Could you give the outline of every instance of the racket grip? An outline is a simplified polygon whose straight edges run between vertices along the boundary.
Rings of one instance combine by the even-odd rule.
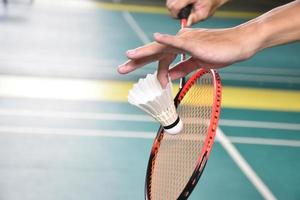
[[[181,19],[188,19],[189,15],[190,15],[193,5],[194,4],[190,4],[186,6],[187,7],[182,8],[178,14],[178,18]]]

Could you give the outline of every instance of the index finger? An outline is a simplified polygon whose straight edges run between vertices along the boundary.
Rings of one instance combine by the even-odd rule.
[[[158,54],[162,53],[166,47],[165,45],[160,44],[156,42],[152,42],[152,43],[139,47],[135,49],[129,50],[126,53],[127,57],[130,59],[134,60],[143,58]]]
[[[159,54],[163,54],[168,53],[177,54],[182,52],[183,51],[173,46],[159,43],[157,42],[153,42],[151,43],[135,49],[129,50],[126,53],[127,57],[132,60],[140,59],[151,56]],[[155,35],[159,34],[157,33],[153,34]]]

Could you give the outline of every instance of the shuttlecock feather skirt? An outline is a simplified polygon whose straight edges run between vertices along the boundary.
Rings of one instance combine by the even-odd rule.
[[[146,112],[156,120],[164,127],[166,131],[179,125],[181,127],[177,127],[176,132],[178,128],[182,128],[182,123],[178,115],[174,104],[172,92],[172,83],[170,80],[165,88],[162,88],[157,78],[157,74],[156,73],[152,74],[148,74],[145,79],[139,79],[138,83],[134,84],[133,88],[129,92],[128,99],[129,103],[133,104],[141,109]]]

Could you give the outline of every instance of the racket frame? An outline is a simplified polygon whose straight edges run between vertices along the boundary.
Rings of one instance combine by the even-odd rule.
[[[185,77],[180,79],[179,90],[174,100],[175,106],[177,108],[181,101],[189,90],[195,83],[197,79],[206,74],[210,73],[213,78],[213,84],[215,93],[214,96],[214,100],[212,109],[212,113],[208,129],[208,133],[205,139],[204,145],[201,151],[196,163],[195,168],[190,178],[177,200],[185,200],[189,197],[199,180],[204,170],[211,152],[215,137],[219,119],[221,106],[221,95],[222,87],[221,80],[219,75],[216,70],[210,69],[201,69],[195,73],[191,76],[187,82],[186,81]],[[152,147],[148,163],[145,185],[145,200],[151,200],[150,193],[150,185],[152,173],[151,172],[155,165],[155,157],[159,149],[161,141],[164,136],[164,130],[162,126],[160,126]],[[187,23],[187,17],[182,17],[180,21],[181,23],[181,28],[185,28]],[[186,60],[186,55],[184,52],[181,56],[181,61]],[[191,9],[191,5],[189,9]]]

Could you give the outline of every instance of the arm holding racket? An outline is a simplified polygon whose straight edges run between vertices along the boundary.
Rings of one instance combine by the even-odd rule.
[[[276,8],[269,12],[249,22],[246,26],[249,24],[250,27],[252,23],[258,28],[260,35],[258,42],[258,47],[257,51],[267,48],[291,42],[300,40],[300,0],[297,0],[290,3],[280,7]]]
[[[257,52],[266,48],[291,42],[300,40],[300,1],[298,0],[274,9],[259,17],[238,26],[232,28],[222,29],[183,29],[175,36],[165,34],[155,33],[154,38],[156,42],[131,50],[126,53],[129,60],[125,63],[119,66],[118,72],[122,74],[126,74],[152,62],[160,61],[160,68],[168,68],[177,54],[185,52],[189,53],[191,57],[185,61],[177,63],[170,71],[169,74],[172,80],[180,78],[200,67],[205,68],[217,68],[224,67],[236,62],[248,59],[257,53]]]
[[[170,13],[173,18],[178,18],[178,13],[179,15],[180,10],[189,5],[192,5],[193,8],[191,13],[187,21],[187,26],[191,26],[191,25],[203,20],[204,20],[213,15],[217,8],[218,8],[228,1],[230,0],[166,0],[166,5]]]

